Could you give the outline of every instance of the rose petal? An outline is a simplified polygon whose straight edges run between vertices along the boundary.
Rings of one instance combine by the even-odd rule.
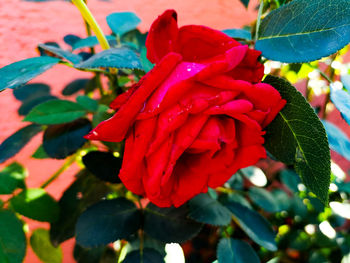
[[[164,81],[181,59],[181,56],[175,53],[169,53],[145,76],[141,86],[137,89],[125,104],[118,110],[114,116],[107,120],[100,123],[92,132],[85,136],[85,139],[118,142],[124,139],[126,133],[133,123],[137,115],[144,105],[145,101],[158,86]]]
[[[129,132],[126,138],[125,145],[122,167],[119,176],[122,181],[127,188],[131,191],[137,194],[144,193],[142,182],[142,178],[145,174],[146,170],[144,162],[144,157],[147,150],[156,126],[156,119],[149,119],[147,120],[137,121],[134,126]]]
[[[141,86],[143,78],[139,82],[131,86],[128,90],[116,97],[111,103],[109,107],[112,109],[117,110],[123,105],[124,105],[137,89]]]
[[[175,51],[178,35],[177,17],[177,13],[173,10],[166,10],[163,14],[158,17],[152,24],[149,31],[145,44],[147,49],[147,58],[153,63],[157,63],[166,55],[171,52]]]
[[[241,99],[231,101],[225,104],[219,106],[215,106],[211,107],[204,112],[206,114],[215,115],[224,114],[222,115],[234,116],[237,114],[241,114],[249,112],[253,109],[253,105],[250,101]]]
[[[184,26],[179,29],[177,51],[183,56],[185,61],[190,61],[197,62],[203,60],[225,53],[229,49],[236,46],[240,46],[240,43],[229,37],[225,34],[219,31],[203,26],[191,25],[187,25],[189,26]]]

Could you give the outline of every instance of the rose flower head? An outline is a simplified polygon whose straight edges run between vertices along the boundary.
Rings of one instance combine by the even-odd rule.
[[[86,138],[96,140],[119,142],[125,139],[125,148],[122,167],[119,176],[126,187],[133,193],[147,197],[151,202],[160,207],[180,206],[196,195],[208,191],[208,187],[215,188],[225,183],[237,170],[254,164],[261,158],[266,158],[264,146],[263,129],[272,121],[285,104],[278,91],[269,84],[261,83],[264,69],[262,64],[257,61],[261,52],[250,49],[221,32],[204,26],[189,25],[178,28],[176,11],[167,10],[153,22],[146,41],[147,57],[156,66],[135,85],[126,92],[118,96],[109,106],[117,111],[114,116],[98,125]]]

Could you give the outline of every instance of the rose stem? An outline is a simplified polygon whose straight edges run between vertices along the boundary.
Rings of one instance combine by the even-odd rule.
[[[54,174],[41,185],[40,188],[44,188],[46,187],[57,178],[62,173],[73,164],[76,160],[77,154],[74,154],[74,155],[67,159],[63,166],[58,169]]]
[[[100,27],[85,3],[84,0],[72,0],[72,2],[79,10],[84,19],[89,25],[95,34],[100,44],[103,49],[109,49],[110,47],[108,42]]]

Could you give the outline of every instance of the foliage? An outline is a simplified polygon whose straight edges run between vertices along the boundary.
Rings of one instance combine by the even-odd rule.
[[[0,262],[18,263],[23,261],[28,243],[42,262],[62,262],[61,243],[75,236],[77,244],[74,249],[74,257],[77,262],[166,262],[171,252],[167,248],[167,243],[181,243],[187,263],[196,262],[347,262],[350,254],[350,237],[347,228],[350,217],[350,184],[344,171],[330,158],[330,149],[350,162],[349,115],[350,82],[348,65],[341,61],[348,48],[340,50],[349,43],[349,21],[350,3],[346,0],[263,0],[257,22],[251,33],[245,29],[227,29],[222,32],[261,51],[266,75],[264,81],[277,89],[288,103],[270,125],[266,127],[265,146],[269,157],[254,166],[239,170],[222,186],[197,196],[181,207],[161,208],[128,191],[117,176],[122,166],[124,142],[119,143],[107,142],[98,143],[82,138],[97,124],[111,116],[109,105],[116,96],[125,92],[154,66],[146,57],[145,36],[136,29],[141,20],[132,12],[113,13],[106,18],[111,32],[105,38],[111,48],[98,52],[99,38],[91,35],[84,37],[69,35],[64,37],[68,49],[49,43],[38,44],[40,56],[13,63],[0,69],[0,91],[12,88],[15,98],[22,103],[18,111],[26,123],[24,127],[16,131],[0,144],[0,163],[6,162],[0,173]],[[64,166],[37,188],[28,188],[26,184],[27,171],[24,166],[11,160],[38,133],[43,140],[31,158],[44,159],[65,159]],[[60,96],[52,96],[48,84],[28,82],[58,64],[67,66],[74,70],[91,72],[94,76],[89,79],[76,79],[67,85]],[[57,201],[45,190],[63,171],[76,162],[82,170]],[[24,234],[26,218],[50,223],[50,229],[30,229],[30,233]],[[331,117],[330,108],[345,118],[340,127]],[[309,104],[321,93],[326,99],[313,108]],[[299,92],[292,84],[302,80],[297,89],[304,85],[307,92]],[[240,1],[246,8],[250,1]]]

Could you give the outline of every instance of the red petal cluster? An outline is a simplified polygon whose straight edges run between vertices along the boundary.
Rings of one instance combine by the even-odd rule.
[[[119,176],[127,188],[134,193],[148,197],[153,203],[161,207],[179,206],[199,193],[207,192],[208,187],[216,188],[226,182],[238,169],[254,164],[261,158],[267,157],[263,144],[264,127],[271,122],[285,104],[278,91],[268,84],[260,83],[263,76],[263,65],[258,62],[259,51],[253,50],[218,31],[202,26],[191,25],[178,28],[176,11],[167,9],[152,25],[146,43],[148,59],[156,66],[127,92],[117,97],[110,107],[117,111],[113,117],[99,124],[86,138],[105,141],[119,142],[126,138],[123,164]]]

